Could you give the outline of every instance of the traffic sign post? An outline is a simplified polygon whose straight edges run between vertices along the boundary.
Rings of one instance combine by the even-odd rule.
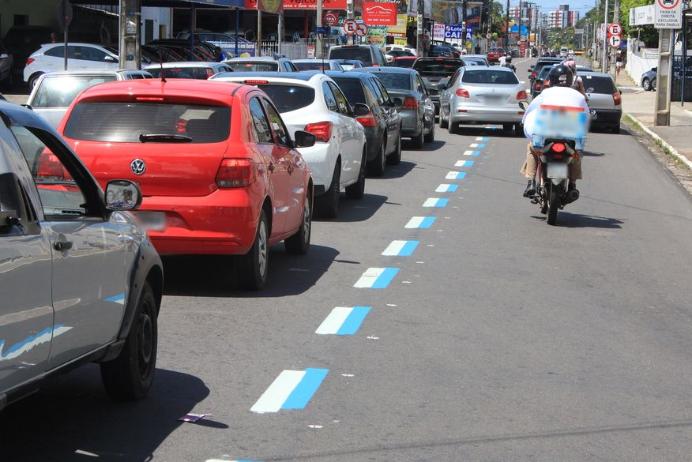
[[[357,25],[356,21],[352,19],[349,19],[345,20],[342,27],[345,34],[348,35],[353,35],[356,33]]]
[[[361,37],[367,35],[368,27],[363,23],[358,23],[356,29],[355,34]]]
[[[330,12],[326,14],[325,15],[325,21],[329,26],[333,26],[337,24],[338,22],[338,16],[334,13]]]
[[[608,40],[610,46],[614,48],[618,48],[620,46],[621,42],[620,36],[611,36]]]

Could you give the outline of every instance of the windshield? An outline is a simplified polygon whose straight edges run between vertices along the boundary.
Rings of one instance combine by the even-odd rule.
[[[312,70],[317,70],[321,71],[326,70],[330,70],[330,66],[329,62],[325,61],[324,64],[320,61],[313,62],[293,62],[293,63],[299,71]]]
[[[330,50],[329,59],[346,59],[359,60],[366,66],[372,65],[372,61],[371,52],[369,47],[344,47],[340,48],[334,48]]]
[[[354,78],[346,78],[332,77],[335,82],[337,83],[348,99],[352,105],[359,103],[367,104],[364,93],[363,88],[359,80]]]
[[[303,86],[278,84],[258,85],[272,100],[280,113],[289,112],[308,106],[314,102],[315,92],[312,88]]]
[[[587,93],[591,93],[612,94],[616,91],[614,84],[611,78],[603,76],[581,75],[582,80]]]
[[[375,74],[385,87],[388,90],[411,90],[411,78],[409,74],[389,73],[379,72]]]
[[[429,60],[419,59],[414,64],[413,68],[419,71],[422,76],[433,76],[440,77],[438,76],[446,77],[451,76],[459,67],[463,65],[463,61],[456,59],[451,59],[447,60],[441,59]]]
[[[65,128],[65,135],[70,138],[79,140],[113,142],[142,142],[141,135],[165,135],[171,137],[189,138],[191,143],[211,143],[223,141],[228,138],[230,130],[230,108],[223,106],[215,106],[167,103],[94,102],[81,102],[73,109]]]
[[[462,74],[462,82],[476,84],[510,84],[514,85],[518,84],[518,80],[513,72],[485,69],[480,70],[468,70]]]
[[[89,87],[99,84],[116,80],[116,75],[110,75],[106,76],[50,76],[45,77],[37,90],[36,95],[31,103],[31,107],[38,108],[68,107],[80,92]]]
[[[214,68],[206,67],[181,67],[163,68],[163,74],[165,78],[177,78],[192,79],[205,80],[215,74]],[[162,71],[160,67],[153,67],[151,68],[145,69],[156,78],[162,77],[161,76]]]
[[[226,64],[234,70],[232,71],[249,72],[274,72],[278,71],[278,63],[274,62],[247,61],[245,62],[227,62]]]

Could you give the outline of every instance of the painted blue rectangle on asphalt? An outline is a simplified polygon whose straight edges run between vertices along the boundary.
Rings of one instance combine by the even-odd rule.
[[[400,269],[396,268],[389,267],[384,269],[384,270],[375,281],[371,288],[375,289],[383,289],[387,287],[398,273]]]
[[[406,243],[401,250],[399,254],[399,256],[411,256],[417,247],[419,243],[419,241],[407,241]]]
[[[336,335],[353,335],[357,332],[365,318],[368,314],[371,308],[366,306],[355,306],[338,331]]]
[[[306,368],[304,376],[298,385],[289,396],[282,406],[282,409],[302,409],[306,407],[312,397],[318,389],[322,382],[328,374],[328,369]]]

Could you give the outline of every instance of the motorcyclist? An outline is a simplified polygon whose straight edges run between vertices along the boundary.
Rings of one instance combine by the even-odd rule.
[[[582,78],[577,74],[576,61],[572,60],[567,60],[562,63],[565,65],[572,71],[573,75],[573,80],[572,87],[576,90],[585,95],[586,93]]]
[[[548,75],[550,86],[541,92],[531,103],[524,113],[523,121],[525,134],[529,140],[526,157],[521,173],[527,178],[528,182],[523,197],[532,197],[536,191],[535,177],[537,169],[539,152],[534,150],[531,140],[534,133],[537,111],[542,105],[559,107],[578,108],[588,114],[589,108],[584,95],[572,87],[574,75],[567,66],[561,64],[552,68]],[[568,202],[574,201],[578,196],[578,192],[575,181],[582,178],[581,163],[582,153],[577,150],[569,167]]]
[[[516,68],[512,63],[512,59],[511,55],[507,55],[505,58],[505,61],[503,65],[502,63],[502,67],[506,67],[511,69],[515,74],[516,72]]]

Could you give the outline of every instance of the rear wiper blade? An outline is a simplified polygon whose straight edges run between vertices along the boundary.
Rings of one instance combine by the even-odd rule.
[[[160,134],[152,133],[146,134],[142,133],[139,137],[140,142],[151,142],[162,141],[179,143],[183,143],[192,142],[192,138],[188,136],[177,134]]]

